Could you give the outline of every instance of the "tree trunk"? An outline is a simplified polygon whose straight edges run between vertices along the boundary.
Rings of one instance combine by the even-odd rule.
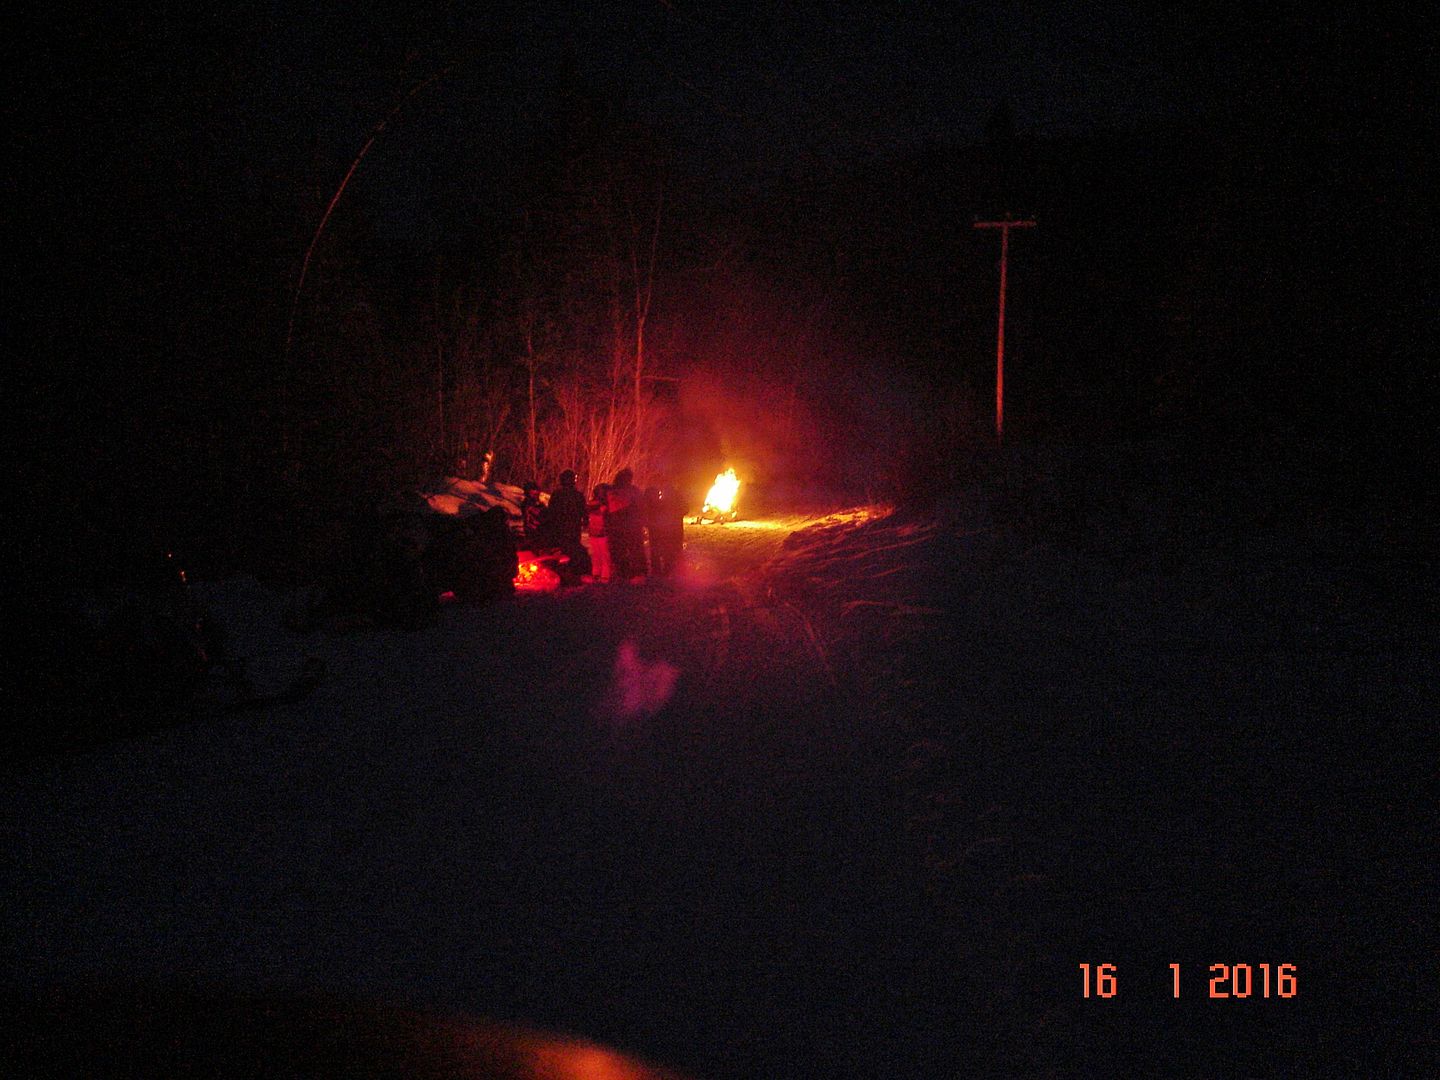
[[[526,344],[528,379],[528,445],[530,469],[530,478],[535,479],[538,472],[536,395],[536,359],[534,354],[532,337],[527,333]]]

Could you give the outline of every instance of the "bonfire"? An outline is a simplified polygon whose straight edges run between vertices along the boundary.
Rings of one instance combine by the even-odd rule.
[[[696,519],[697,524],[704,521],[723,522],[736,520],[738,513],[736,505],[740,482],[732,466],[717,476],[714,483],[707,494],[702,509]]]

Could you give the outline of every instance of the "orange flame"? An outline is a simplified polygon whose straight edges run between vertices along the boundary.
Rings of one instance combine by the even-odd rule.
[[[707,516],[711,514],[728,514],[734,509],[740,483],[732,466],[717,476],[705,499],[704,511]]]
[[[559,574],[544,562],[528,557],[529,553],[522,552],[514,582],[516,589],[537,592],[548,592],[557,589],[561,583]]]

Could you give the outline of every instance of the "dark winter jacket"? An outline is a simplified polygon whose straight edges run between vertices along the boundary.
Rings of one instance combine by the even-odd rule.
[[[607,497],[608,512],[607,536],[615,573],[622,581],[646,574],[644,542],[644,513],[642,492],[632,483],[610,487]]]
[[[683,528],[684,508],[676,491],[668,486],[659,486],[645,489],[645,512],[646,524],[653,534],[657,532],[672,532]]]
[[[545,521],[545,526],[549,542],[567,551],[580,546],[580,536],[587,514],[586,502],[582,494],[574,486],[560,486],[551,496]]]
[[[612,486],[607,494],[608,526],[610,533],[633,532],[638,534],[643,527],[643,514],[642,493],[636,486],[630,484],[625,486]]]

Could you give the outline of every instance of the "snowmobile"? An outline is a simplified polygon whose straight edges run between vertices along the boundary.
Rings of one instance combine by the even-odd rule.
[[[727,510],[721,510],[707,503],[689,523],[697,525],[704,524],[723,524],[738,520],[738,510],[734,508]]]

